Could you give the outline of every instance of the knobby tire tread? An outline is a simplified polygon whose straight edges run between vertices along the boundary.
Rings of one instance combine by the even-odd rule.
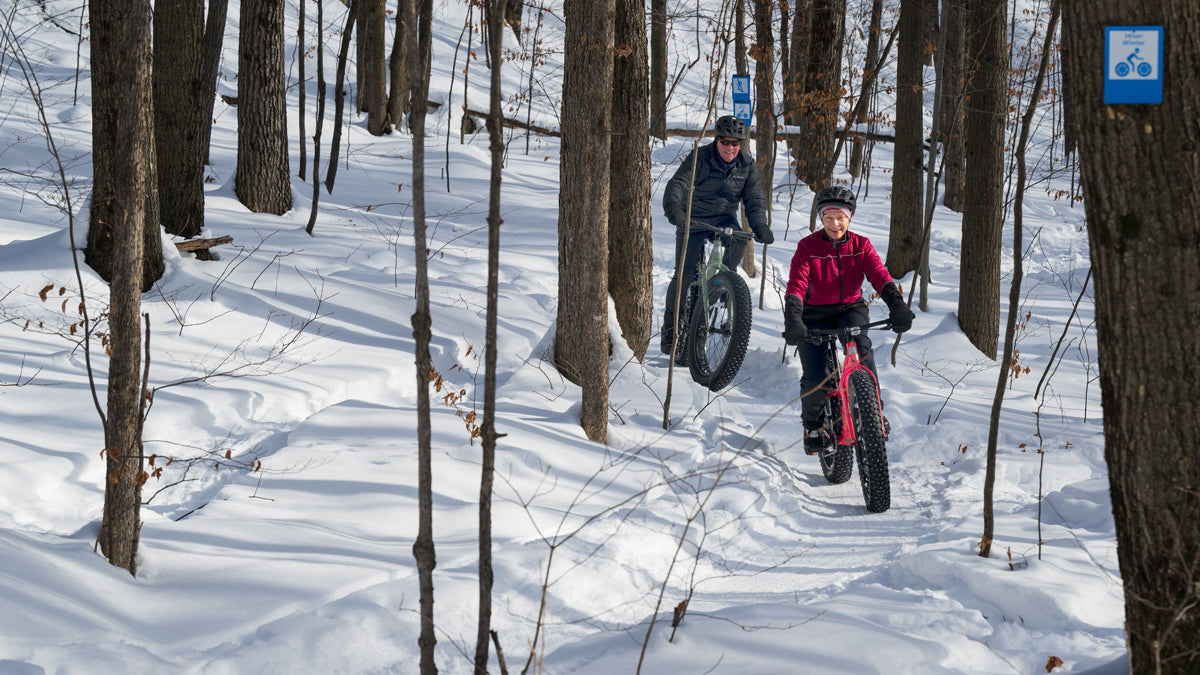
[[[710,280],[707,302],[695,302],[687,336],[688,364],[693,380],[713,391],[717,391],[728,385],[736,375],[745,357],[751,329],[752,315],[752,305],[749,290],[745,282],[736,272],[720,271]],[[707,341],[710,315],[709,308],[723,297],[730,316],[730,334],[725,352],[719,363],[714,366],[709,362]]]
[[[880,513],[890,509],[890,487],[883,421],[875,383],[869,372],[860,370],[850,374],[849,383],[857,435],[856,449],[863,494],[869,512]]]
[[[832,425],[834,437],[835,450],[827,455],[824,450],[818,457],[823,474],[830,484],[840,484],[848,481],[852,474],[853,468],[853,446],[837,444],[837,440],[840,436],[840,405],[837,398],[830,398],[826,404],[826,423]]]

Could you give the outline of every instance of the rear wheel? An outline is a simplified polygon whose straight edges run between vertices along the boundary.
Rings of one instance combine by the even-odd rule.
[[[875,382],[867,370],[859,370],[850,374],[849,383],[853,419],[856,429],[857,440],[855,445],[863,493],[868,511],[878,513],[886,511],[890,506],[890,488],[883,422]]]
[[[819,459],[822,471],[828,482],[832,484],[840,484],[845,482],[851,477],[853,466],[853,446],[847,445],[839,445],[841,408],[839,399],[835,396],[827,398],[826,411],[826,419],[832,431],[831,437],[832,443],[824,448],[819,455]]]
[[[743,279],[734,272],[720,271],[708,282],[708,299],[698,299],[692,313],[686,345],[689,369],[694,380],[714,391],[720,390],[729,384],[736,375],[743,361],[748,344],[751,327],[751,301],[749,291]]]

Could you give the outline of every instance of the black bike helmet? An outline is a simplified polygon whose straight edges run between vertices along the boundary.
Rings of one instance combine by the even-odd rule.
[[[714,135],[718,138],[732,138],[742,140],[746,139],[746,125],[740,118],[730,115],[726,115],[717,119],[714,129]]]
[[[824,208],[831,206],[845,209],[853,216],[856,206],[856,197],[853,191],[843,186],[831,186],[823,189],[817,194],[814,200],[815,207],[818,217]]]

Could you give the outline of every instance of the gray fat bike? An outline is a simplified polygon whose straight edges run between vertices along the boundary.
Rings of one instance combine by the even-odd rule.
[[[732,228],[692,222],[691,229],[715,232],[714,236],[701,253],[696,279],[688,287],[687,320],[686,329],[679,332],[682,339],[676,346],[678,364],[686,363],[694,381],[714,391],[725,388],[736,375],[745,357],[751,328],[752,310],[750,292],[743,278],[723,262],[724,252],[731,242],[753,238],[750,233]]]

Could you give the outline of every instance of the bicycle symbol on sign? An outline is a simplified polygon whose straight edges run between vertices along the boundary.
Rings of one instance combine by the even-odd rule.
[[[1123,61],[1115,65],[1115,72],[1118,77],[1126,77],[1130,74],[1131,70],[1135,70],[1140,77],[1149,77],[1152,71],[1152,68],[1139,53],[1140,48],[1134,48],[1133,52]],[[1134,60],[1141,61],[1135,65]]]

